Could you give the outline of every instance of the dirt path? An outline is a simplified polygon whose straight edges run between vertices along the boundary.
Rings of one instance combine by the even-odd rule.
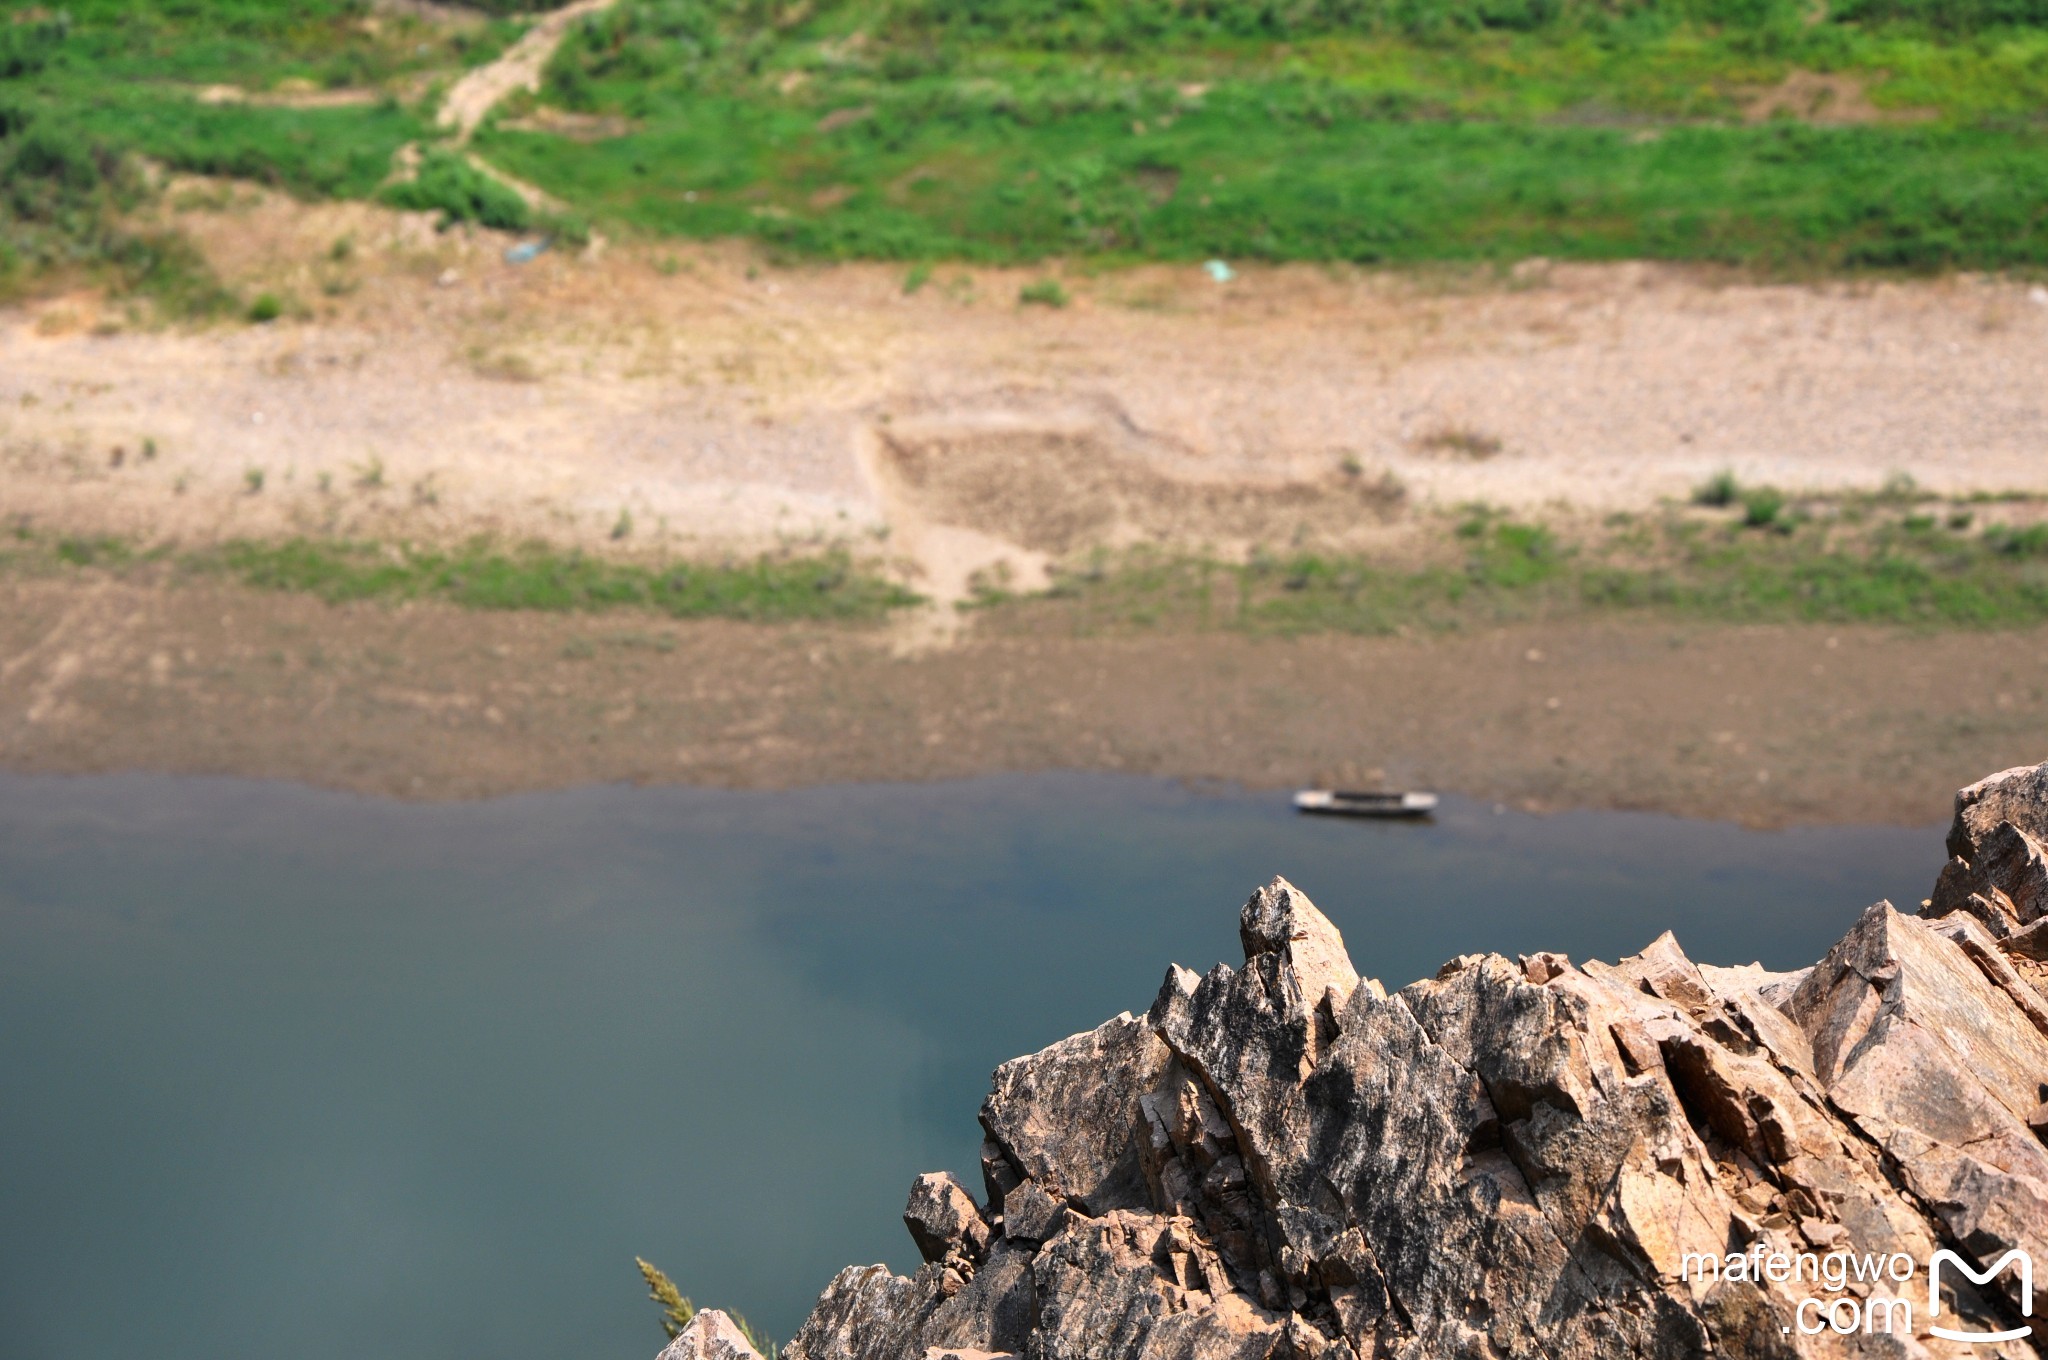
[[[499,58],[467,73],[450,88],[437,117],[438,126],[453,133],[458,144],[467,142],[493,107],[515,90],[523,88],[538,93],[544,69],[571,26],[584,17],[607,9],[615,0],[579,0],[544,16]]]
[[[215,587],[137,588],[75,577],[0,581],[0,761],[15,770],[81,771],[137,768],[289,778],[375,793],[442,798],[621,780],[756,786],[959,777],[1003,770],[1073,768],[1230,780],[1272,789],[1317,780],[1424,785],[1543,810],[1579,806],[1649,809],[1768,825],[1833,822],[1934,823],[1946,815],[1946,792],[1987,770],[2048,756],[2048,633],[1918,636],[1879,630],[1802,628],[1702,629],[1634,621],[1423,640],[1326,637],[1259,642],[1231,635],[974,637],[951,649],[896,656],[880,634],[827,628],[470,613],[442,607],[330,607],[312,599]]]

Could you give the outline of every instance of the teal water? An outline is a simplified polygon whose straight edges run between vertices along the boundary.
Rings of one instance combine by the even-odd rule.
[[[1358,966],[1396,987],[1474,949],[1617,957],[1672,927],[1696,959],[1793,967],[1812,961],[1872,899],[1918,902],[1941,861],[1941,829],[1837,828],[1770,833],[1640,814],[1522,815],[1453,799],[1430,826],[1298,819],[1279,797],[1132,778],[1044,774],[922,786],[847,786],[776,794],[606,787],[464,805],[410,806],[264,782],[148,776],[0,777],[0,1358],[66,1360],[144,1349],[162,1360],[596,1360],[649,1360],[661,1339],[631,1258],[650,1256],[702,1303],[739,1309],[785,1339],[836,1268],[851,1262],[916,1263],[898,1214],[916,1172],[952,1167],[974,1183],[975,1112],[995,1063],[1149,1002],[1168,963],[1238,962],[1235,908],[1268,875],[1285,872],[1340,924]]]

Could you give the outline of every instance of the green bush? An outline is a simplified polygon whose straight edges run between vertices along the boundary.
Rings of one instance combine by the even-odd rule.
[[[438,211],[441,215],[439,225],[444,230],[457,223],[469,222],[504,230],[523,230],[531,224],[532,214],[525,201],[514,191],[480,171],[457,153],[437,148],[424,156],[414,179],[389,186],[382,196],[391,206],[418,211]]]
[[[1732,471],[1725,470],[1718,472],[1694,491],[1692,500],[1697,504],[1709,507],[1724,508],[1735,503],[1739,496],[1741,489]]]
[[[1070,300],[1066,291],[1057,279],[1044,279],[1023,286],[1019,293],[1019,305],[1038,305],[1056,309],[1065,307]]]
[[[141,184],[125,157],[69,131],[37,124],[16,106],[0,106],[0,297],[9,296],[52,271],[97,274],[116,288],[152,297],[166,315],[183,319],[216,315],[233,301],[189,242],[177,234],[137,232],[119,226],[119,212],[140,198]]]
[[[1947,33],[1971,33],[2007,26],[2048,26],[2048,0],[1836,0],[1831,9],[1831,17],[1838,21],[1869,23],[1903,21]]]
[[[55,56],[69,32],[71,20],[61,11],[54,17],[25,22],[26,14],[9,22],[0,19],[0,80],[18,80],[40,73]]]
[[[1755,528],[1771,527],[1780,523],[1785,507],[1785,497],[1778,490],[1768,487],[1760,487],[1744,491],[1742,498],[1744,526]]]
[[[1996,552],[2013,557],[2048,557],[2048,524],[2036,524],[2024,528],[1996,527],[1986,532],[1986,541]]]

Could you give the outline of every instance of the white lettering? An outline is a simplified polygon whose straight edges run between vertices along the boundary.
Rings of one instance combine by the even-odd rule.
[[[2022,1249],[2014,1248],[1980,1273],[1953,1251],[1945,1249],[1937,1251],[1929,1262],[1929,1318],[1940,1316],[1939,1280],[1941,1268],[1944,1262],[1952,1265],[1975,1284],[1986,1285],[2009,1265],[2018,1263],[2021,1285],[2022,1315],[2032,1316],[2032,1267],[2030,1255]],[[1930,1324],[1930,1333],[1943,1339],[1975,1344],[2019,1339],[2032,1334],[2031,1325],[1998,1332],[1975,1332],[1947,1328]]]
[[[1839,1292],[1846,1287],[1849,1271],[1849,1263],[1848,1252],[1834,1251],[1823,1257],[1822,1264],[1825,1287],[1831,1292]]]
[[[1911,1302],[1903,1298],[1871,1298],[1866,1301],[1864,1307],[1864,1332],[1869,1333],[1878,1317],[1882,1315],[1885,1321],[1884,1329],[1887,1333],[1906,1334],[1913,1330],[1913,1308]],[[1898,1311],[1903,1311],[1903,1322],[1894,1316]]]

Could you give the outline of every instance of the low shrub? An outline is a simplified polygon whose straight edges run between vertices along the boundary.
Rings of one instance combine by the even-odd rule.
[[[1724,508],[1734,504],[1742,492],[1733,471],[1723,470],[1715,474],[1693,492],[1693,502],[1706,507]]]
[[[392,185],[383,192],[384,202],[401,209],[440,212],[439,227],[444,230],[458,223],[474,223],[487,227],[511,231],[525,230],[533,221],[532,211],[517,192],[479,170],[457,153],[438,148],[425,154],[414,178]]]
[[[1070,300],[1066,291],[1059,281],[1054,279],[1045,279],[1025,285],[1019,291],[1019,305],[1038,305],[1057,309],[1065,307]]]

